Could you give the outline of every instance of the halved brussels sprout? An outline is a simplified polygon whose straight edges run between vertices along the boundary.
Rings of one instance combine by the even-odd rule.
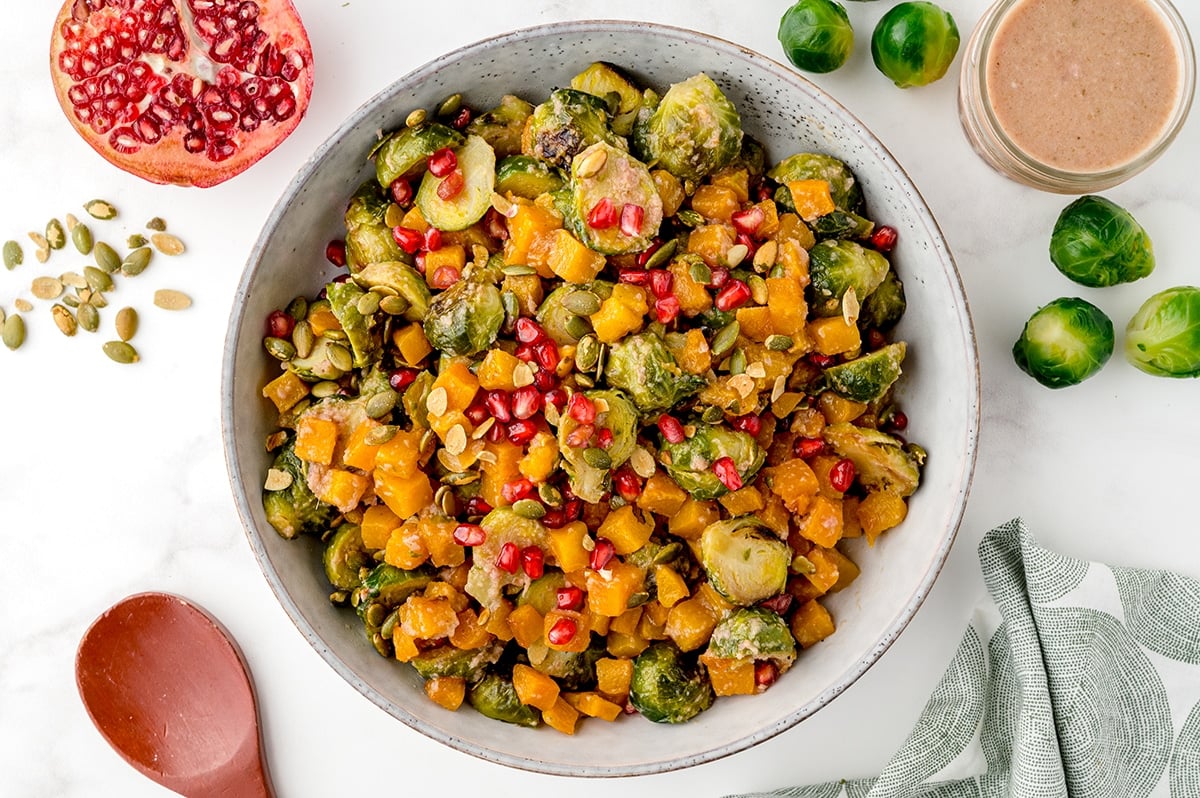
[[[381,348],[381,339],[372,331],[372,319],[364,316],[358,309],[357,303],[366,292],[353,280],[338,282],[331,282],[326,287],[326,295],[330,303],[330,308],[346,335],[352,351],[354,368],[363,369],[375,361]]]
[[[604,142],[597,142],[580,151],[571,161],[570,182],[572,212],[568,218],[577,222],[574,226],[577,236],[592,249],[611,255],[642,251],[647,248],[658,233],[663,217],[662,202],[655,184],[644,164],[621,149]],[[610,225],[594,226],[588,221],[595,207],[603,202],[611,203],[613,216],[621,220]],[[634,207],[641,211],[629,211],[631,221],[627,221],[625,208]],[[640,212],[640,220],[633,217]]]
[[[472,562],[464,589],[466,593],[477,600],[483,607],[493,611],[499,607],[503,589],[509,585],[523,588],[529,584],[530,578],[520,569],[511,574],[497,567],[496,560],[504,543],[511,542],[523,549],[529,546],[548,547],[549,541],[547,530],[537,520],[526,518],[507,508],[497,508],[488,513],[480,523],[486,535],[484,542],[472,549]]]
[[[667,642],[656,642],[635,658],[629,698],[632,704],[644,717],[654,722],[679,723],[689,720],[710,707],[715,696],[706,676],[696,664],[688,661],[674,644]]]
[[[846,239],[864,239],[870,236],[874,228],[874,222],[850,211],[836,210],[816,218],[809,222],[809,226],[817,239],[837,238]]]
[[[562,188],[564,181],[557,171],[531,156],[517,154],[505,157],[498,165],[495,190],[501,194],[509,194],[530,199],[534,199],[542,194],[554,192]]]
[[[861,304],[859,318],[860,326],[887,332],[899,322],[907,308],[903,285],[894,268],[889,270],[880,284]]]
[[[329,582],[333,587],[344,590],[356,589],[361,583],[360,570],[370,565],[373,561],[363,544],[360,526],[350,523],[344,523],[335,532],[326,545],[322,555],[325,574]]]
[[[661,338],[653,333],[646,332],[626,337],[611,345],[605,370],[609,384],[627,392],[642,413],[666,410],[698,391],[708,383],[701,377],[683,372],[678,365],[674,356]]]
[[[710,638],[707,653],[713,656],[730,659],[768,660],[775,663],[781,674],[789,669],[796,657],[796,642],[786,621],[778,614],[763,607],[738,608],[716,625]]]
[[[695,433],[678,443],[662,442],[659,458],[677,484],[698,500],[715,499],[727,493],[728,489],[712,470],[712,463],[723,457],[731,457],[743,482],[748,483],[765,461],[765,453],[752,435],[720,426],[698,424]]]
[[[1076,385],[1099,371],[1109,359],[1114,349],[1114,327],[1108,316],[1096,306],[1080,298],[1058,298],[1036,311],[1027,322],[1012,349],[1013,357],[1019,368],[1050,389]]]
[[[824,376],[828,387],[840,396],[855,402],[867,403],[875,401],[882,397],[899,377],[907,346],[903,341],[892,343],[852,360],[825,369]]]
[[[426,337],[434,347],[449,355],[471,355],[483,351],[494,342],[505,319],[505,311],[500,289],[479,275],[459,280],[434,298],[424,319],[423,326]]]
[[[697,181],[730,163],[739,153],[743,136],[741,121],[736,109],[713,80],[703,72],[670,87],[646,122],[643,139],[649,161],[682,179]]]
[[[1155,294],[1144,303],[1130,321],[1126,330],[1125,352],[1128,359],[1134,366],[1149,374],[1168,377],[1200,377],[1200,288],[1189,286],[1178,286]]]
[[[503,645],[496,643],[473,649],[460,649],[448,644],[442,645],[422,652],[408,662],[423,679],[446,677],[464,678],[469,682],[473,682],[483,677],[486,668],[498,660],[503,651]]]
[[[445,125],[431,122],[412,127],[407,127],[391,134],[378,145],[375,151],[376,178],[380,187],[387,188],[398,178],[414,179],[425,171],[427,158],[439,149],[460,146],[464,141],[463,134]]]
[[[903,497],[911,495],[919,486],[922,456],[906,448],[900,440],[882,431],[855,426],[847,422],[839,422],[825,427],[821,435],[838,456],[848,458],[854,463],[858,480],[866,487],[881,490],[889,490]]]
[[[1050,239],[1050,256],[1057,269],[1071,280],[1088,287],[1103,287],[1137,280],[1149,275],[1156,266],[1151,239],[1143,228],[1127,210],[1102,197],[1089,195],[1079,198],[1064,208],[1057,220]]]
[[[540,718],[536,709],[521,703],[511,680],[496,673],[489,673],[469,688],[467,698],[472,707],[485,716],[493,719],[528,727],[537,727],[540,723]]]
[[[344,215],[347,266],[351,273],[356,273],[367,264],[385,261],[399,261],[409,258],[396,243],[384,219],[390,201],[375,182],[368,180],[362,184],[352,197]]]
[[[833,0],[800,0],[786,10],[781,20],[777,37],[786,55],[793,65],[802,70],[815,73],[828,73],[841,67],[852,52],[854,41],[854,33],[845,8]]]
[[[516,606],[531,605],[543,616],[556,607],[556,594],[558,589],[563,587],[567,584],[566,575],[561,571],[555,570],[546,572],[543,576],[533,580],[523,588],[517,597]]]
[[[642,91],[629,80],[620,69],[610,64],[602,62],[595,62],[571,79],[570,88],[606,99],[615,95],[615,102],[610,109],[611,126],[614,133],[624,136],[631,132],[636,115],[642,101]]]
[[[329,338],[322,336],[316,339],[311,352],[305,357],[295,357],[288,362],[288,368],[304,380],[311,382],[340,379],[346,372],[334,364],[328,355],[331,348],[344,346],[340,342],[336,342]]]
[[[490,145],[481,137],[472,135],[455,151],[463,183],[461,188],[450,197],[443,198],[440,186],[458,172],[440,178],[427,170],[416,195],[415,202],[423,217],[430,225],[444,231],[464,230],[482,219],[490,207],[495,188],[496,170],[496,156]]]
[[[752,516],[742,516],[709,524],[702,533],[700,540],[700,556],[710,584],[726,599],[739,606],[747,606],[782,592],[786,584],[788,569],[793,557],[790,547],[760,521]]]
[[[572,89],[557,89],[551,93],[548,99],[535,108],[523,137],[521,152],[539,159],[554,167],[566,169],[574,156],[585,148],[597,142],[604,142],[620,147],[623,142],[609,129],[607,104],[603,98]]]
[[[581,652],[570,652],[547,648],[543,651],[537,650],[531,651],[531,665],[540,672],[556,679],[564,690],[581,690],[594,688],[596,681],[596,662],[608,655],[605,639],[594,635],[587,649]]]
[[[497,157],[504,158],[519,153],[521,149],[521,138],[524,126],[533,111],[533,105],[513,95],[504,95],[497,106],[471,120],[467,127],[467,133],[481,137],[491,146]]]
[[[399,606],[411,595],[426,588],[433,579],[435,573],[427,567],[410,570],[401,569],[386,563],[379,563],[362,580],[359,598],[359,608],[364,607],[373,602],[379,603],[392,608]]]
[[[400,261],[383,261],[366,265],[354,275],[355,282],[367,289],[378,286],[390,290],[407,302],[408,306],[402,316],[410,321],[423,321],[430,307],[432,296],[428,286],[421,274],[412,267]]]
[[[318,500],[307,483],[304,463],[294,453],[294,438],[290,438],[276,455],[271,468],[288,474],[292,479],[286,488],[264,492],[263,503],[266,518],[273,528],[285,539],[292,539],[301,534],[320,535],[326,531],[338,512],[335,508]]]
[[[569,437],[580,425],[571,415],[563,415],[559,422],[557,440],[572,491],[580,498],[589,503],[599,502],[610,486],[611,472],[629,458],[636,447],[636,435],[638,427],[638,412],[633,403],[620,392],[611,390],[592,390],[584,394],[598,406],[594,425],[596,430],[607,429],[613,434],[613,441],[605,453],[609,460],[608,467],[600,468],[587,463],[584,453],[588,449],[569,445]]]
[[[546,296],[536,314],[536,318],[548,335],[559,345],[575,344],[592,329],[587,311],[610,297],[613,290],[613,283],[606,281],[598,280],[584,285],[577,285],[565,283]],[[574,296],[581,293],[590,294],[595,298]]]
[[[922,1],[916,2],[902,2],[890,9],[878,22],[871,38],[872,58],[876,68],[901,88],[927,85],[944,76],[955,56],[960,42],[959,32],[952,16],[934,3]]]
[[[849,289],[853,289],[860,304],[882,283],[890,267],[886,258],[877,251],[864,247],[856,242],[845,240],[827,239],[816,244],[809,252],[810,283],[807,292],[810,308],[814,315],[825,317],[842,315],[842,299]]]
[[[836,206],[843,211],[860,213],[863,205],[863,196],[861,188],[852,170],[841,160],[829,155],[818,153],[797,153],[786,158],[768,171],[766,175],[782,185],[792,181],[807,180],[825,180],[830,184],[831,196]]]

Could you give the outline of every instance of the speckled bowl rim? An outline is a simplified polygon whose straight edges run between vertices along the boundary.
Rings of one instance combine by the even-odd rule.
[[[974,475],[979,435],[981,386],[976,335],[961,276],[943,234],[916,185],[878,138],[840,102],[787,66],[753,50],[712,35],[680,27],[625,20],[578,20],[526,27],[476,41],[433,59],[387,86],[357,108],[302,164],[274,207],[248,257],[246,269],[235,294],[222,364],[222,430],[226,463],[237,508],[251,548],[270,587],[294,625],[330,667],[371,702],[415,730],[454,749],[497,764],[547,775],[611,778],[665,773],[717,760],[752,747],[787,730],[818,711],[852,685],[883,655],[914,617],[941,572],[961,524]],[[237,345],[245,321],[240,312],[254,277],[253,265],[262,258],[271,233],[321,160],[357,125],[374,114],[389,97],[430,77],[443,67],[475,53],[522,42],[529,37],[568,34],[619,34],[630,30],[712,49],[766,71],[840,114],[887,169],[892,179],[913,198],[919,220],[925,225],[961,308],[972,390],[965,451],[961,453],[960,492],[932,564],[893,623],[856,664],[843,673],[842,678],[785,717],[733,742],[683,756],[627,767],[588,767],[535,760],[492,750],[429,727],[367,684],[333,651],[306,619],[273,569],[254,522],[247,494],[237,483],[237,457],[233,439],[234,409],[230,400]]]

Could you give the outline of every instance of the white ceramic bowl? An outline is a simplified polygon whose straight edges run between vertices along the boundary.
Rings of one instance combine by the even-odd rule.
[[[654,773],[690,766],[745,749],[796,724],[832,700],[873,664],[902,631],[928,592],[945,559],[962,516],[974,466],[979,416],[979,383],[975,342],[960,278],[941,233],[913,183],[878,140],[843,107],[788,67],[736,45],[686,30],[629,22],[572,22],[538,27],[501,35],[443,56],[394,83],[355,112],[306,162],[273,211],[249,259],[234,305],[223,368],[223,431],[231,481],[252,548],[274,592],[303,635],[337,673],[378,706],[420,732],[470,754],[514,767],[563,775],[610,776]],[[583,723],[574,738],[544,728],[531,730],[489,720],[466,708],[452,714],[427,700],[415,671],[377,655],[353,613],[333,608],[314,541],[283,541],[265,521],[260,488],[269,462],[262,445],[272,417],[259,392],[272,367],[260,344],[264,318],[299,293],[312,295],[334,272],[322,257],[328,240],[338,237],[345,203],[358,184],[374,172],[366,157],[379,131],[400,127],[411,109],[432,107],[457,90],[475,107],[486,107],[508,92],[536,101],[596,59],[627,67],[641,82],[661,89],[703,70],[720,85],[740,111],[745,130],[764,144],[772,160],[806,149],[825,152],[849,162],[862,184],[872,218],[899,229],[894,261],[906,287],[909,309],[897,332],[910,349],[898,395],[911,421],[908,436],[929,450],[929,462],[904,524],[855,557],[863,572],[850,588],[828,599],[839,630],[804,654],[766,696],[723,699],[690,722],[676,726],[654,724],[637,717]]]

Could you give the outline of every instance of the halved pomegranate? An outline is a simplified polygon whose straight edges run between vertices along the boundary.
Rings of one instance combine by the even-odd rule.
[[[312,48],[291,0],[67,0],[55,21],[50,54],[51,73],[60,105],[77,131],[97,152],[121,169],[153,182],[206,187],[216,185],[247,169],[273,149],[296,128],[308,108],[313,82]]]

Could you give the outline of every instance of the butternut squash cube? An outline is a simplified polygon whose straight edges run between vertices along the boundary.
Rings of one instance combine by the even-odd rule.
[[[425,335],[422,326],[415,322],[409,325],[396,330],[392,334],[392,342],[405,366],[416,367],[434,350]]]
[[[807,559],[811,562],[815,569],[812,573],[806,575],[809,581],[822,595],[830,591],[840,578],[839,561],[827,553],[831,550],[817,546],[810,550],[806,555]]]
[[[393,628],[392,640],[396,660],[403,662],[409,662],[420,654],[420,650],[416,643],[416,639],[407,633],[398,624]]]
[[[818,407],[824,416],[827,424],[854,421],[866,411],[866,404],[843,398],[832,391],[827,390],[822,392],[818,398]]]
[[[338,424],[331,420],[307,415],[302,418],[297,426],[294,450],[297,457],[302,460],[327,466],[332,463],[338,436]]]
[[[597,688],[599,692],[611,698],[616,698],[622,701],[628,695],[633,671],[633,663],[631,659],[617,658],[600,658],[596,663]]]
[[[838,571],[838,581],[829,589],[829,593],[836,593],[848,587],[859,575],[861,571],[857,564],[844,553],[836,548],[832,548],[825,551],[830,560],[836,564]]]
[[[739,325],[740,333],[752,341],[763,342],[776,331],[772,320],[769,306],[751,306],[739,308],[735,315]]]
[[[815,350],[822,355],[830,356],[855,351],[861,347],[861,335],[856,324],[849,324],[840,316],[832,317],[816,319],[808,323],[806,331],[813,344]]]
[[[603,342],[611,344],[640,328],[649,309],[645,293],[640,287],[618,282],[609,298],[604,300],[599,310],[590,316],[596,336]]]
[[[597,537],[607,539],[612,543],[617,554],[622,555],[630,554],[644,546],[653,532],[654,524],[652,520],[648,521],[640,517],[633,505],[626,504],[609,513],[597,529]]]
[[[901,523],[907,515],[907,504],[902,496],[890,491],[869,491],[862,500],[857,511],[857,519],[871,546],[879,535]]]
[[[790,181],[786,184],[792,198],[797,214],[805,221],[812,221],[835,210],[836,206],[831,195],[831,187],[829,181],[818,179]]]
[[[267,383],[262,390],[262,395],[274,404],[279,413],[283,413],[295,406],[299,401],[307,396],[310,390],[308,384],[293,372],[289,370]]]
[[[768,298],[767,304],[772,332],[778,334],[796,337],[806,333],[807,308],[803,285],[800,280],[789,276],[771,277],[766,279]]]
[[[542,639],[543,629],[543,618],[536,608],[529,604],[525,604],[515,608],[508,614],[507,621],[514,638],[520,646],[527,649]]]
[[[636,502],[639,507],[645,511],[668,517],[674,516],[683,506],[688,499],[688,495],[665,471],[657,471],[647,479],[642,492]]]
[[[429,224],[418,207],[414,204],[404,215],[401,220],[400,226],[415,230],[423,233],[429,228]]]
[[[655,169],[650,172],[651,178],[654,182],[663,206],[663,218],[668,218],[675,215],[678,211],[686,197],[681,181],[669,172],[663,169]]]
[[[589,646],[591,638],[591,632],[588,614],[569,610],[551,609],[545,616],[543,622],[543,638],[550,649],[558,651],[577,653],[585,651]],[[554,642],[551,638],[551,629],[557,624],[564,619],[574,624],[576,633],[564,642]]]
[[[567,572],[582,570],[588,566],[590,559],[590,554],[583,546],[583,540],[588,534],[587,525],[581,521],[575,521],[567,524],[560,528],[547,530],[550,540],[550,548],[558,567]]]
[[[422,473],[418,473],[408,478],[400,477],[381,469],[376,469],[374,473],[375,494],[399,517],[405,519],[412,517],[422,509],[432,504],[434,495],[433,489],[427,476]]]
[[[712,501],[701,501],[688,497],[678,511],[670,517],[668,524],[668,532],[677,537],[690,540],[698,539],[706,526],[720,520],[720,511],[716,503]]]
[[[411,521],[403,524],[395,529],[389,537],[385,549],[384,561],[392,566],[405,570],[411,570],[420,566],[428,560],[428,550],[421,538],[416,523]]]
[[[707,654],[700,654],[700,662],[704,664],[714,691],[717,696],[750,695],[756,693],[755,668],[753,659],[739,659],[718,657]]]
[[[466,680],[461,677],[444,676],[431,678],[424,683],[424,689],[428,697],[440,706],[451,711],[456,711],[462,704],[465,698],[466,686]]]
[[[688,597],[690,592],[684,579],[678,572],[668,566],[660,564],[655,566],[655,576],[657,588],[658,600],[663,607],[669,608]]]
[[[385,548],[392,532],[401,526],[403,520],[398,517],[385,505],[377,504],[365,509],[360,526],[360,532],[364,546],[369,550],[377,550]]]
[[[483,461],[481,465],[480,494],[487,503],[494,508],[510,504],[503,496],[502,489],[504,485],[520,476],[519,464],[523,454],[523,448],[506,440],[494,443],[489,441],[485,446],[485,450],[491,453],[494,458],[494,462]]]
[[[733,191],[735,199],[741,204],[749,201],[749,174],[747,169],[743,167],[734,167],[730,166],[722,169],[712,174],[709,179],[712,185],[729,189]]]
[[[631,659],[637,656],[649,647],[649,641],[635,634],[624,634],[617,632],[610,632],[606,639],[607,652],[614,657]]]
[[[431,386],[431,392],[440,388],[445,388],[447,396],[447,410],[464,411],[471,403],[479,388],[479,381],[469,368],[468,361],[463,358],[456,358],[443,367]]]
[[[457,612],[458,624],[449,637],[450,642],[454,647],[465,650],[477,649],[489,644],[495,637],[480,623],[478,616],[474,610],[468,608]]]
[[[515,215],[507,220],[509,236],[504,245],[503,256],[506,265],[533,265],[528,262],[530,250],[537,236],[550,233],[562,227],[562,217],[551,210],[524,200],[516,200]],[[538,270],[541,277],[550,278],[555,275],[544,266]]]
[[[372,419],[367,419],[352,430],[342,453],[342,463],[347,466],[368,472],[374,469],[379,445],[367,443],[366,438],[373,428],[380,426],[379,422]]]
[[[587,283],[593,280],[606,264],[605,256],[584,244],[568,231],[559,229],[553,232],[547,260],[547,264],[552,272],[566,282],[577,284]]]
[[[513,391],[517,387],[513,381],[513,375],[514,369],[523,362],[513,355],[499,348],[490,348],[477,368],[476,376],[480,387],[486,390],[498,390]]]
[[[729,224],[733,213],[741,209],[737,191],[730,187],[706,183],[698,187],[692,196],[691,205],[692,209],[707,219]]]
[[[667,636],[684,652],[698,649],[708,641],[718,621],[718,617],[701,596],[697,595],[678,603],[670,608],[664,630]]]
[[[610,618],[609,630],[624,634],[636,634],[638,626],[640,622],[643,611],[641,606],[628,608],[624,613],[614,618]]]
[[[430,250],[425,253],[425,281],[432,286],[432,280],[439,269],[446,267],[453,268],[461,275],[466,263],[466,249],[460,244],[445,244],[436,250]]]
[[[733,516],[744,515],[760,511],[765,505],[761,492],[753,485],[748,485],[740,489],[726,494],[719,499],[720,504]]]
[[[498,604],[490,610],[484,610],[480,616],[480,621],[488,632],[500,640],[506,642],[513,639],[513,630],[508,620],[513,608],[512,603],[506,599],[501,598]]]
[[[611,722],[616,720],[623,712],[623,707],[605,698],[596,692],[588,691],[584,692],[563,693],[562,697],[574,708],[585,716],[598,718]]]
[[[528,445],[528,450],[524,457],[519,461],[518,469],[521,474],[535,483],[545,482],[555,470],[559,459],[559,449],[556,437],[548,432],[538,432]]]
[[[686,251],[698,255],[710,267],[724,266],[727,262],[728,251],[735,243],[733,227],[723,224],[709,224],[695,227],[689,234]]]
[[[341,513],[348,513],[356,507],[371,483],[367,476],[341,469],[331,468],[322,473],[314,492],[318,499],[337,508]]]
[[[586,578],[588,609],[594,614],[612,617],[616,617],[624,613],[628,606],[629,599],[644,586],[645,573],[636,566],[616,560],[603,572],[588,570]]]
[[[802,648],[808,648],[833,634],[836,628],[832,617],[826,608],[814,599],[801,604],[796,608],[791,617],[789,625],[793,636]]]
[[[562,733],[569,735],[574,735],[576,725],[580,716],[578,711],[560,697],[549,709],[542,711],[542,719],[549,726]]]
[[[799,458],[792,458],[774,467],[771,473],[771,482],[772,490],[792,513],[799,514],[806,512],[810,503],[820,490],[816,475],[805,461]]]
[[[465,548],[454,541],[453,534],[458,522],[450,519],[428,516],[418,519],[418,532],[430,555],[430,562],[437,567],[457,566],[465,561]]]
[[[518,663],[513,666],[512,673],[513,685],[518,698],[522,703],[545,711],[551,709],[559,699],[560,689],[558,683],[551,677],[538,671],[529,665]]]
[[[799,530],[801,535],[819,546],[832,547],[842,537],[842,504],[840,499],[831,499],[819,494],[812,499]]]
[[[420,440],[421,434],[419,430],[407,431],[399,430],[385,443],[375,449],[373,467],[376,471],[383,470],[398,478],[407,479],[419,474],[420,448]]]
[[[448,637],[458,625],[458,617],[450,601],[443,597],[430,598],[417,594],[408,598],[400,615],[400,623],[405,632],[417,639],[433,640]]]
[[[315,336],[318,337],[331,330],[340,330],[341,326],[336,316],[328,305],[322,305],[310,310],[307,320],[310,325]]]

